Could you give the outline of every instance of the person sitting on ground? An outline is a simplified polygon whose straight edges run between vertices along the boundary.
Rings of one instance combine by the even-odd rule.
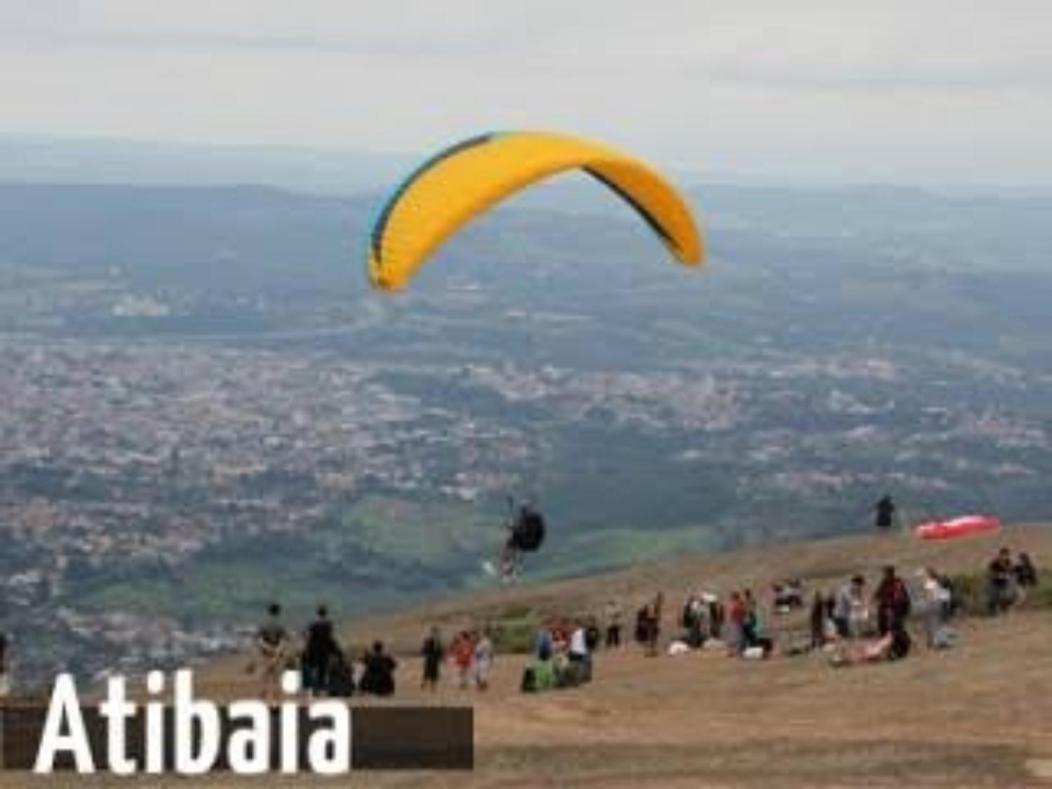
[[[259,627],[256,640],[256,649],[260,665],[261,689],[261,698],[269,705],[277,704],[282,694],[280,681],[285,670],[290,656],[290,640],[281,619],[281,606],[275,602],[268,606],[266,619]]]
[[[354,680],[353,661],[347,659],[342,650],[338,650],[332,657],[330,662],[328,682],[328,695],[335,698],[345,698],[353,695],[355,689]]]
[[[797,608],[804,607],[803,584],[800,579],[790,579],[784,582],[774,584],[772,588],[774,599],[774,605],[777,613],[788,613]]]
[[[1015,587],[1015,569],[1011,559],[1010,550],[1006,547],[1002,547],[995,558],[988,564],[987,573],[988,599],[987,604],[990,615],[1006,612],[1014,603],[1016,598]]]
[[[1037,570],[1028,553],[1022,551],[1014,568],[1016,582],[1020,588],[1026,589],[1036,587],[1038,582]]]
[[[384,697],[393,695],[395,691],[395,684],[394,673],[397,667],[397,663],[394,658],[384,652],[384,644],[380,641],[374,641],[371,652],[364,654],[362,660],[364,670],[359,683],[360,692]]]
[[[340,649],[334,635],[333,625],[329,618],[327,607],[321,604],[316,611],[317,617],[307,628],[302,659],[303,685],[308,695],[313,697],[325,695],[328,691],[330,665],[333,657]]]
[[[429,635],[425,639],[421,648],[421,655],[423,660],[421,688],[435,692],[440,678],[441,665],[444,654],[444,648],[438,627],[431,627]]]
[[[489,684],[489,678],[492,667],[494,655],[494,649],[492,641],[489,635],[491,629],[487,626],[480,634],[476,631],[473,657],[474,665],[474,675],[476,688],[481,691],[487,691]]]
[[[535,649],[523,673],[521,684],[521,692],[540,692],[554,688],[557,684],[556,669],[551,641],[539,638],[535,642]]]
[[[878,633],[882,636],[892,631],[899,624],[904,623],[910,612],[911,602],[909,591],[904,582],[897,574],[893,565],[885,565],[883,572],[883,577],[874,594],[874,600],[877,607]]]

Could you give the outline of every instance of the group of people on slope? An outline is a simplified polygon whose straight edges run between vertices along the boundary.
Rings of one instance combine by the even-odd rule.
[[[575,687],[590,682],[593,676],[594,655],[600,644],[601,636],[600,629],[593,618],[584,618],[573,621],[566,619],[554,619],[541,626],[535,635],[531,658],[523,674],[521,688],[523,692],[537,692],[557,688]]]
[[[682,654],[691,650],[705,648],[725,648],[728,656],[752,659],[764,658],[770,655],[774,645],[773,639],[767,634],[765,620],[760,603],[751,589],[733,590],[724,602],[714,592],[696,592],[688,595],[681,610],[680,620],[681,636],[670,644],[668,650],[669,654]]]
[[[825,648],[831,651],[831,661],[835,666],[888,659],[893,660],[905,658],[909,653],[913,643],[905,624],[913,609],[913,598],[904,579],[898,575],[893,565],[886,565],[872,596],[866,593],[866,578],[857,574],[840,585],[832,595],[823,595],[819,590],[814,595],[810,617],[812,648]],[[926,574],[931,583],[924,586],[931,590],[932,598],[939,600],[940,612],[948,599],[943,596],[943,581],[934,570],[928,569]],[[929,634],[929,645],[933,646],[936,631],[934,627]]]
[[[481,630],[462,630],[453,639],[447,651],[438,627],[433,627],[423,642],[420,652],[423,662],[421,688],[434,692],[438,688],[443,663],[448,662],[459,687],[465,689],[472,685],[481,692],[487,690],[495,652],[488,628]]]
[[[306,628],[299,644],[283,624],[281,605],[274,603],[268,607],[267,616],[257,631],[256,642],[257,660],[249,667],[260,674],[262,685],[262,698],[270,703],[277,703],[282,694],[281,679],[286,671],[299,669],[301,679],[300,688],[310,697],[346,697],[358,693],[389,696],[394,694],[397,661],[385,651],[383,643],[377,640],[354,661],[339,644],[326,606],[319,606],[315,617]]]

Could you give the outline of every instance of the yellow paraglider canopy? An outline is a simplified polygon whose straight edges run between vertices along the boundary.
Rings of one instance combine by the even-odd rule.
[[[569,136],[545,132],[508,132],[485,134],[462,141],[437,154],[414,171],[386,202],[372,230],[368,255],[369,276],[374,286],[384,290],[403,290],[420,267],[439,246],[466,223],[507,196],[549,176],[579,168],[599,180],[628,202],[643,218],[678,260],[686,265],[699,265],[705,257],[702,240],[687,202],[671,184],[644,162],[600,144]]]

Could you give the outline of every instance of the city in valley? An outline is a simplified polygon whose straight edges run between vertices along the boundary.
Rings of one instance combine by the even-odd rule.
[[[509,497],[542,505],[552,527],[543,562],[527,563],[526,579],[571,575],[696,550],[870,528],[873,503],[886,492],[895,496],[905,525],[931,516],[980,511],[1023,520],[1052,508],[1052,413],[1048,412],[1047,304],[1052,278],[1029,258],[1035,245],[1014,244],[1026,215],[992,204],[959,220],[969,227],[1004,228],[998,244],[1013,261],[999,268],[986,259],[992,246],[959,228],[955,247],[933,217],[956,217],[952,199],[917,193],[907,213],[878,189],[847,214],[835,193],[810,195],[817,215],[836,212],[838,232],[815,236],[816,216],[789,210],[792,192],[699,191],[716,242],[712,272],[695,277],[651,262],[651,242],[603,212],[583,217],[526,209],[506,213],[470,233],[412,294],[390,298],[365,291],[351,275],[342,235],[368,202],[242,188],[219,190],[8,186],[0,189],[0,530],[4,534],[0,595],[18,681],[31,685],[62,669],[93,678],[107,671],[180,666],[240,647],[269,601],[282,601],[294,622],[325,601],[345,623],[361,612],[493,584],[481,568],[500,547]],[[891,210],[906,239],[881,244],[871,216]],[[567,258],[562,239],[584,225],[579,250]]]

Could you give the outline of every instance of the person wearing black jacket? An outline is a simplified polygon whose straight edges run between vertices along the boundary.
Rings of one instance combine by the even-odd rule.
[[[911,600],[909,592],[903,580],[897,576],[894,566],[889,565],[884,568],[883,577],[874,595],[878,617],[878,630],[881,636],[898,629],[908,616],[911,608]]]
[[[420,648],[423,661],[423,670],[421,684],[421,688],[435,691],[439,682],[441,665],[445,651],[438,628],[434,626]]]
[[[329,618],[326,606],[322,605],[317,608],[317,617],[307,628],[302,659],[303,685],[309,696],[319,696],[327,694],[329,689],[329,675],[333,660],[340,650],[334,635],[333,624]]]
[[[394,694],[395,690],[394,672],[398,666],[394,658],[384,652],[384,644],[380,641],[375,641],[372,647],[372,651],[363,655],[362,662],[365,667],[358,686],[361,692],[380,696],[389,696]]]

